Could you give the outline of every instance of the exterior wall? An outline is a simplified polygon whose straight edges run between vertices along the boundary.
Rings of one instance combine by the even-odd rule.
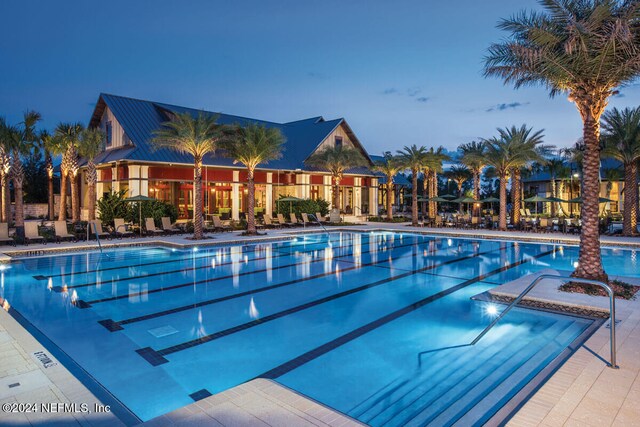
[[[335,142],[335,137],[337,136],[342,137],[343,142],[343,146],[347,146],[355,148],[355,144],[348,136],[343,125],[339,125],[333,132],[327,136],[323,142],[319,145],[316,151],[321,151],[325,148],[329,146],[333,146]]]
[[[130,144],[130,140],[128,138],[125,134],[122,127],[109,108],[106,106],[99,125],[100,129],[105,131],[107,122],[110,121],[112,126],[111,137],[111,145],[107,146],[107,150],[124,146]]]

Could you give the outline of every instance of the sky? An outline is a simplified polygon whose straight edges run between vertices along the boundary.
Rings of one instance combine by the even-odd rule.
[[[101,92],[274,121],[283,122],[321,115],[327,119],[344,117],[371,155],[400,149],[406,145],[442,146],[451,150],[474,139],[494,136],[498,127],[526,124],[537,130],[544,129],[546,143],[565,148],[581,136],[581,120],[574,106],[561,96],[551,100],[543,87],[515,90],[494,78],[487,79],[482,76],[483,59],[489,45],[507,36],[495,27],[499,20],[524,10],[539,7],[535,0],[465,0],[442,2],[419,0],[282,1],[112,0],[107,2],[31,0],[1,0],[0,15],[4,18],[0,30],[0,115],[17,124],[24,110],[33,109],[43,114],[42,128],[52,129],[58,122],[88,122]],[[621,89],[621,95],[611,99],[610,107],[638,106],[640,84]]]

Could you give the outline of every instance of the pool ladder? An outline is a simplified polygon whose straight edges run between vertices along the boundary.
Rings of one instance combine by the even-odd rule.
[[[615,330],[616,326],[615,313],[615,298],[614,293],[610,286],[601,281],[586,279],[560,276],[549,274],[544,274],[537,277],[509,304],[506,309],[487,326],[470,344],[454,346],[455,347],[473,346],[481,339],[516,305],[541,281],[545,279],[587,284],[595,285],[604,289],[607,293],[609,297],[610,311],[610,361],[609,368],[618,369],[619,367],[616,363],[616,334]],[[432,352],[433,350],[418,353],[418,361],[421,362],[421,355]]]
[[[101,254],[102,255],[103,254],[103,250],[101,246],[100,237],[97,230],[97,226],[95,222],[89,222],[90,226],[93,226],[93,230],[95,235],[98,247]],[[87,239],[88,240],[90,236],[88,234]]]

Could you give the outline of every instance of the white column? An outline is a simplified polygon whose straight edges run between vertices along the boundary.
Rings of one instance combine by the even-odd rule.
[[[240,220],[239,219],[240,205],[240,190],[239,175],[239,171],[233,171],[232,195],[232,219],[236,221]]]
[[[267,173],[265,189],[266,195],[266,202],[265,213],[271,216],[273,213],[273,184],[272,186],[273,178],[273,173]]]
[[[353,207],[353,211],[354,215],[362,215],[362,204],[361,177],[354,177],[354,187],[353,202],[354,206]]]
[[[118,172],[117,167],[112,167],[112,191],[116,192],[120,190],[120,184],[118,180]]]
[[[332,204],[331,189],[331,177],[332,176],[328,175],[327,176],[323,176],[324,194],[323,196],[324,200],[329,202],[330,206],[330,208],[333,208]]]
[[[370,205],[369,210],[369,214],[373,216],[378,216],[378,178],[371,178],[371,185],[369,188],[369,203]],[[388,194],[387,197],[391,197]]]
[[[129,187],[129,197],[131,197],[139,195],[148,196],[148,173],[149,167],[141,165],[128,165]]]

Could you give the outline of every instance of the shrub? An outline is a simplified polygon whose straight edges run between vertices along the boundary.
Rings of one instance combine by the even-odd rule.
[[[125,201],[126,190],[121,190],[119,191],[110,193],[105,195],[97,201],[98,218],[103,224],[107,225],[114,226],[114,218],[127,218],[131,208],[130,204]]]
[[[292,212],[299,216],[302,213],[309,213],[314,214],[319,211],[322,216],[326,216],[329,211],[329,202],[322,199],[312,200],[314,199],[302,199],[297,202],[276,202],[276,207],[275,214],[282,213],[287,219]],[[285,196],[281,196],[283,199]]]
[[[113,218],[123,218],[127,221],[136,224],[140,223],[140,215],[144,224],[145,218],[152,217],[158,226],[162,217],[170,217],[172,223],[175,222],[178,216],[178,211],[176,207],[168,202],[156,200],[137,203],[130,203],[126,201],[125,190],[109,193],[97,201],[98,213],[98,217],[102,223],[112,226],[114,225]]]

